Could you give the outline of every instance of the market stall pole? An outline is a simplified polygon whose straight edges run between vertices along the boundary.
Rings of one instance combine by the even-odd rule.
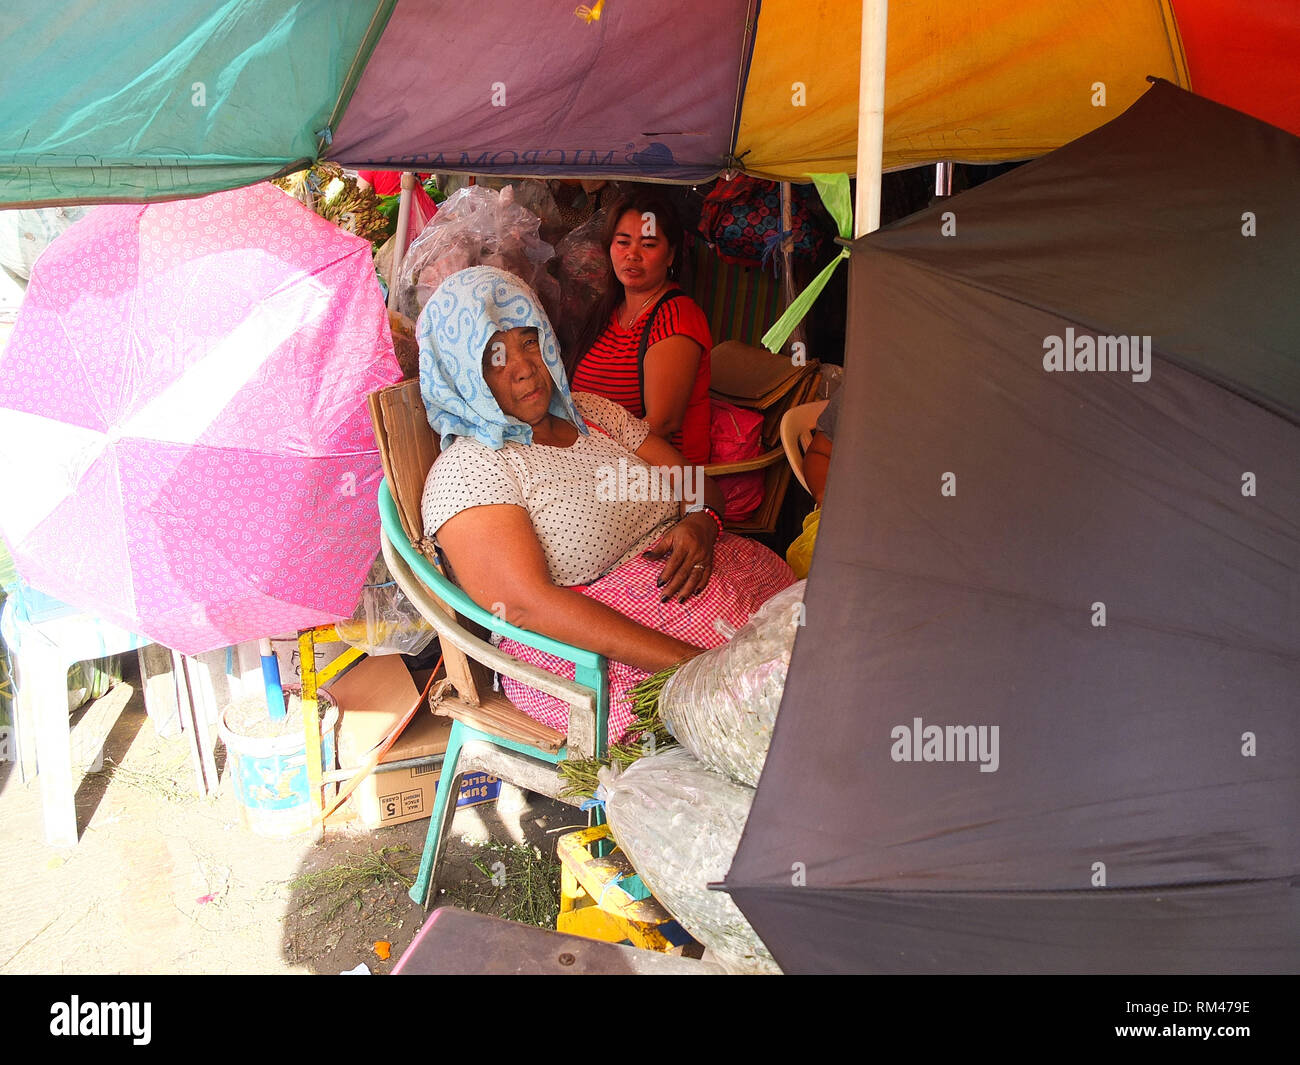
[[[780,227],[781,239],[780,244],[782,275],[783,306],[788,309],[797,297],[794,258],[793,207],[792,203],[793,187],[791,182],[785,181],[779,184],[781,214]],[[791,332],[791,339],[796,343],[805,342],[806,333],[802,321]]]
[[[301,680],[302,687],[301,704],[309,795],[313,821],[313,829],[318,837],[323,833],[324,794],[323,789],[322,739],[318,714],[309,711],[315,706],[317,698],[318,677],[315,668],[315,629],[304,629],[299,636],[299,654],[302,675]]]
[[[888,20],[888,0],[863,0],[862,10],[859,85],[859,108],[855,210],[855,238],[879,229],[883,163],[885,86]]]
[[[216,708],[208,700],[208,689],[196,682],[199,664],[193,659],[172,650],[173,677],[183,730],[188,738],[197,794],[204,799],[215,793],[220,785],[213,751],[211,722],[216,716]]]
[[[403,171],[401,177],[401,189],[397,224],[393,245],[393,255],[387,303],[388,310],[395,310],[397,306],[398,280],[401,276],[401,272],[406,252],[407,236],[409,231],[411,209],[416,179],[413,172]]]

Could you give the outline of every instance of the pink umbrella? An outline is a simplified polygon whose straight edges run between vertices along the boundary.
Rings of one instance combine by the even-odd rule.
[[[269,184],[184,201],[98,208],[60,237],[38,260],[8,348],[0,356],[0,459],[8,489],[0,526],[22,575],[32,586],[188,654],[349,616],[379,543],[375,497],[381,469],[367,412],[366,394],[401,378],[368,243],[336,228]]]

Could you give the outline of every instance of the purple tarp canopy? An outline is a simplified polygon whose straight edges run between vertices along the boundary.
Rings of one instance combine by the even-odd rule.
[[[475,21],[433,15],[427,2],[399,1],[347,109],[328,154],[337,161],[356,167],[416,166],[433,171],[466,170],[483,174],[534,172],[688,180],[711,179],[732,145],[745,51],[746,0],[663,0],[654,4],[623,5],[619,18],[576,18],[571,4],[477,5]],[[427,52],[431,21],[441,30],[436,58]],[[490,60],[479,47],[485,40],[494,43]],[[412,152],[412,145],[437,145],[434,151]]]

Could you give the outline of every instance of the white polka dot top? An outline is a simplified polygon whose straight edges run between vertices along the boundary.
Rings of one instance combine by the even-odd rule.
[[[546,558],[552,582],[561,586],[587,585],[652,545],[679,516],[676,501],[644,497],[661,493],[646,490],[649,466],[634,454],[649,434],[649,425],[609,400],[587,392],[575,392],[572,399],[592,431],[567,448],[510,442],[497,452],[471,437],[458,437],[440,456],[429,473],[422,498],[422,513],[426,534],[435,537],[442,524],[459,512],[477,506],[512,503],[527,510]]]

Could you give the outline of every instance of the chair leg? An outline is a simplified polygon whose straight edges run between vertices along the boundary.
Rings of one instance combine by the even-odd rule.
[[[458,766],[463,739],[463,726],[458,720],[453,722],[437,786],[434,804],[417,877],[409,893],[411,899],[422,906],[426,906],[433,882],[436,865],[453,818],[459,793],[459,771]]]
[[[36,777],[40,789],[46,844],[72,848],[78,841],[71,731],[68,712],[67,673],[72,664],[57,652],[42,645],[39,637],[28,641],[21,652],[14,656],[16,668],[15,715],[21,726],[30,726],[36,760]]]

